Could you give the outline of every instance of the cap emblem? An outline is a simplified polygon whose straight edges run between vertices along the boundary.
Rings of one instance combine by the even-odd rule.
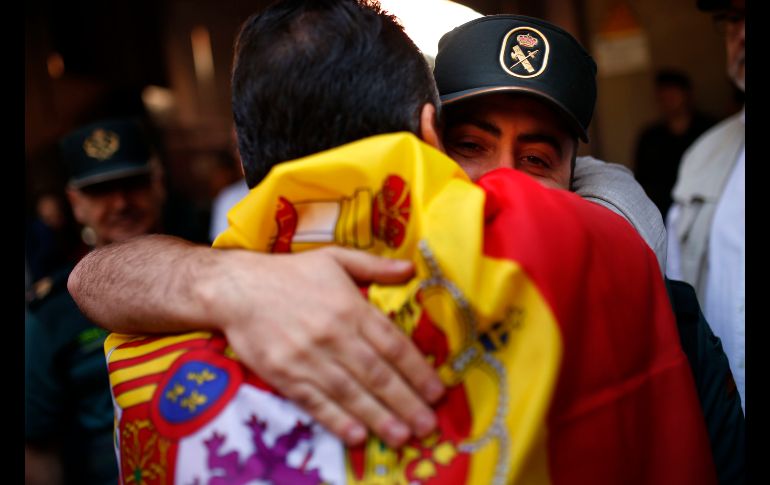
[[[119,136],[114,132],[98,128],[83,142],[83,149],[88,156],[100,160],[104,160],[109,158],[118,150],[120,145],[119,140]]]
[[[527,48],[532,48],[538,44],[538,40],[529,34],[523,34],[517,36],[517,40],[520,45]]]
[[[542,33],[532,27],[517,27],[507,33],[502,43],[500,58],[500,63],[503,69],[510,75],[521,78],[531,78],[542,74],[547,64],[550,51],[548,41]]]

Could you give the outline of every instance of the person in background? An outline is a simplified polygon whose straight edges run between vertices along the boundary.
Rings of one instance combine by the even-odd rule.
[[[665,69],[657,72],[655,79],[655,97],[660,119],[644,128],[638,138],[634,157],[636,178],[665,218],[672,202],[671,191],[674,185],[682,155],[695,139],[714,124],[715,120],[697,110],[694,105],[692,84],[690,78],[683,72],[672,69]]]
[[[211,208],[209,230],[209,242],[213,242],[219,234],[227,228],[227,214],[230,209],[247,194],[249,190],[243,175],[243,171],[236,147],[235,132],[233,129],[233,144],[230,150],[218,152],[215,170],[218,175],[217,179],[222,181],[217,183],[216,191],[213,198]]]
[[[76,260],[57,269],[34,284],[28,303],[29,315],[25,324],[25,446],[27,455],[38,459],[30,463],[59,463],[61,482],[66,485],[114,485],[117,480],[117,467],[113,451],[113,410],[103,346],[107,332],[90,321],[82,314],[66,288],[67,278]],[[162,207],[165,195],[159,166],[153,157],[142,127],[132,120],[115,119],[101,121],[81,127],[63,138],[60,143],[61,154],[70,174],[66,193],[76,220],[91,232],[96,248],[137,236],[160,231]]]
[[[746,404],[745,383],[745,107],[740,112],[722,121],[699,137],[683,156],[676,183],[672,191],[673,204],[667,217],[668,237],[667,274],[669,278],[683,280],[694,286],[704,314],[714,333],[721,341],[728,359],[734,380],[725,384],[726,389],[739,394],[744,413]],[[697,6],[700,10],[712,13],[718,25],[723,28],[727,55],[727,74],[740,91],[745,91],[745,0],[697,0]]]
[[[88,247],[82,240],[78,231],[78,226],[72,215],[70,207],[66,201],[64,193],[53,191],[45,191],[38,196],[35,205],[35,216],[27,221],[25,244],[25,252],[30,274],[32,281],[37,281],[63,265],[78,260],[88,251]]]

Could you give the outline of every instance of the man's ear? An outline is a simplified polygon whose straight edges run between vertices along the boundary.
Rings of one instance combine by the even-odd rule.
[[[422,108],[420,118],[420,136],[423,141],[437,149],[443,153],[445,153],[439,130],[435,106],[431,103],[425,103]]]
[[[160,161],[160,159],[154,156],[150,161],[151,171],[150,173],[152,189],[160,199],[162,204],[165,200],[166,196],[166,188],[164,182],[164,178],[165,172],[163,166]]]
[[[85,216],[81,193],[77,190],[71,187],[66,187],[66,195],[70,204],[72,208],[73,214],[77,222],[84,224],[84,220]]]

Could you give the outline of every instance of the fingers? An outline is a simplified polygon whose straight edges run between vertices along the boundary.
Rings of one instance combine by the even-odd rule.
[[[436,372],[408,337],[404,334],[376,308],[368,304],[361,312],[356,314],[358,333],[355,337],[339,342],[339,351],[334,354],[344,369],[354,376],[369,394],[375,396],[397,417],[409,426],[417,437],[423,437],[432,431],[436,424],[435,414],[424,402],[433,403],[441,397],[445,390]],[[383,277],[393,282],[410,277],[414,271],[411,262],[378,257],[358,251],[340,250],[331,253],[333,258],[353,277],[360,280],[378,280],[382,283]],[[378,419],[383,419],[380,409],[359,404],[363,406],[351,410],[355,416],[365,421],[369,426]],[[382,432],[375,426],[374,431],[382,437]],[[360,413],[369,412],[367,417]]]
[[[341,430],[340,436],[347,440],[353,438],[352,431],[357,432],[354,425],[346,424],[345,419],[358,419],[364,425],[370,429],[387,444],[392,447],[402,446],[409,438],[411,434],[410,428],[401,421],[370,393],[366,391],[356,379],[350,377],[348,372],[336,364],[322,365],[312,376],[316,388],[322,390],[326,398],[337,405],[348,416],[331,416],[329,420],[333,429]],[[327,403],[322,399],[320,403],[309,403],[317,406],[313,407],[313,414],[323,412],[323,408],[327,408]]]
[[[436,372],[417,348],[414,343],[391,322],[376,310],[376,315],[360,327],[361,333],[373,348],[391,365],[393,369],[406,378],[410,385],[429,403],[434,403],[445,393],[445,388]]]
[[[328,430],[342,439],[348,445],[354,446],[362,443],[367,435],[366,428],[370,429],[392,448],[403,445],[411,434],[410,429],[388,410],[354,378],[344,369],[332,360],[317,356],[301,362],[295,362],[296,369],[287,373],[279,372],[272,375],[274,380],[272,384],[281,389],[283,394],[304,410]]]
[[[356,446],[362,444],[366,438],[367,434],[366,428],[326,395],[314,384],[306,382],[297,382],[284,386],[284,395],[312,416],[321,425],[329,431],[339,437],[349,446]]]
[[[351,341],[337,354],[340,365],[352,374],[361,388],[354,394],[343,393],[349,401],[350,406],[345,406],[351,413],[361,419],[381,437],[392,446],[400,446],[411,433],[421,438],[426,436],[435,429],[437,422],[435,414],[424,402],[418,394],[400,374],[369,343],[363,340]]]
[[[341,371],[333,359],[322,348],[317,351],[279,332],[274,335],[273,343],[267,347],[262,347],[261,352],[254,352],[252,345],[246,344],[244,339],[236,339],[231,335],[227,335],[234,351],[243,363],[283,395],[305,411],[316,421],[345,442],[349,446],[359,445],[366,439],[368,423],[363,422],[348,411],[352,399],[361,399],[356,395],[364,393],[350,383],[355,380]]]
[[[311,343],[311,350],[304,352],[304,358],[292,362],[304,361],[302,365],[306,367],[305,378],[335,401],[337,405],[366,426],[389,445],[395,447],[403,445],[412,433],[419,437],[424,437],[434,430],[437,422],[435,415],[409,383],[361,332],[361,328],[376,320],[376,325],[394,329],[385,338],[396,342],[391,348],[398,346],[406,356],[397,355],[396,360],[416,368],[422,367],[418,374],[429,383],[433,377],[441,388],[440,382],[431,367],[426,363],[412,343],[402,334],[376,309],[360,298],[356,312],[358,325],[345,323],[350,319],[341,314],[330,325],[314,324],[305,328],[303,343]],[[342,424],[334,423],[332,429],[341,429]]]
[[[390,446],[402,446],[412,433],[422,438],[435,428],[437,418],[425,402],[435,402],[445,390],[438,376],[410,340],[375,307],[363,299],[350,278],[387,284],[407,281],[413,274],[413,263],[374,256],[358,251],[339,248],[330,248],[291,256],[275,257],[261,263],[271,277],[257,279],[257,298],[246,298],[245,311],[230,310],[236,317],[223,327],[228,340],[246,365],[329,430],[350,445],[361,444],[369,428]]]
[[[409,261],[382,257],[356,250],[335,247],[325,249],[338,264],[358,283],[398,284],[407,281],[414,273],[413,263]]]

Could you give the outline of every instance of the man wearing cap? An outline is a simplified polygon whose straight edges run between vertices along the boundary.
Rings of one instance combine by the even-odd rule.
[[[579,139],[585,142],[596,98],[595,62],[574,38],[558,27],[539,19],[513,15],[494,15],[471,21],[446,34],[440,41],[434,73],[442,100],[445,120],[444,145],[448,153],[473,179],[501,166],[523,170],[547,186],[562,189],[572,188],[575,192],[622,215],[635,226],[653,249],[658,237],[658,261],[665,267],[665,231],[658,228],[661,217],[627,169],[586,157],[575,157]],[[675,313],[683,350],[690,361],[710,436],[715,463],[722,483],[737,483],[742,480],[745,468],[744,443],[744,420],[738,396],[730,391],[732,376],[720,341],[712,333],[702,314],[693,288],[684,282],[666,279],[666,283]]]
[[[473,179],[495,168],[506,167],[522,170],[550,187],[573,190],[584,198],[605,206],[626,218],[639,232],[656,254],[663,270],[665,263],[665,232],[661,217],[629,170],[620,165],[604,163],[591,157],[576,157],[579,141],[588,142],[588,130],[596,100],[595,62],[572,36],[560,28],[541,19],[512,15],[494,15],[471,21],[446,34],[440,41],[434,72],[444,110],[444,143],[448,154],[460,164]]]
[[[722,340],[735,381],[730,387],[736,387],[745,412],[745,107],[740,112],[719,123],[701,136],[684,154],[672,195],[674,202],[667,219],[669,253],[667,271],[669,277],[683,280],[693,285],[703,306],[703,312],[716,336]],[[745,92],[745,0],[698,0],[697,5],[700,10],[713,13],[716,21],[724,28],[727,57],[727,72],[734,85]]]
[[[95,246],[100,247],[113,242],[122,241],[138,235],[157,232],[160,226],[164,193],[159,170],[153,167],[157,162],[152,157],[140,126],[120,120],[104,122],[86,127],[74,135],[62,140],[62,150],[65,158],[71,167],[72,175],[67,192],[76,220],[94,232]]]
[[[28,453],[60,456],[63,484],[114,484],[118,480],[112,442],[113,409],[102,346],[107,332],[91,323],[80,311],[66,289],[67,278],[74,264],[69,264],[38,283],[29,305],[31,316],[26,323],[25,352],[27,357],[25,394],[26,414],[25,439]],[[156,231],[160,228],[164,190],[144,132],[139,124],[130,120],[115,119],[99,122],[82,127],[63,138],[60,143],[60,153],[70,172],[67,193],[74,215],[96,248]]]

